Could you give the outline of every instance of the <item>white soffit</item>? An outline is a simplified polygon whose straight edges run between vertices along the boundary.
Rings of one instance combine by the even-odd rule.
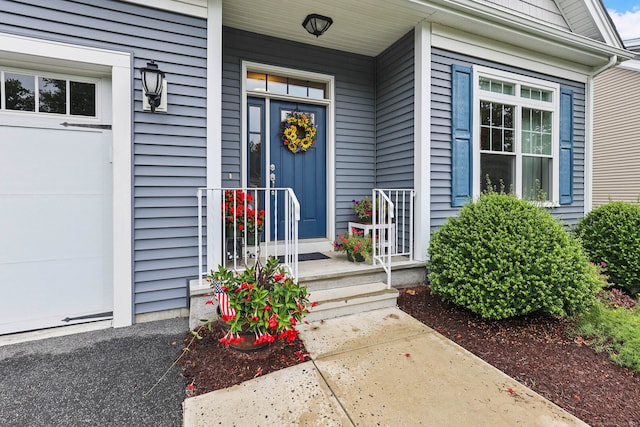
[[[412,3],[406,0],[370,1],[372,0],[325,0],[321,1],[307,0],[298,0],[294,2],[285,0],[260,1],[250,0],[223,0],[223,25],[252,32],[313,45],[369,56],[376,56],[404,35],[413,30],[417,24],[430,16],[435,10],[424,5]],[[302,26],[303,19],[310,13],[316,13],[332,18],[333,24],[324,35],[316,37],[306,32]]]

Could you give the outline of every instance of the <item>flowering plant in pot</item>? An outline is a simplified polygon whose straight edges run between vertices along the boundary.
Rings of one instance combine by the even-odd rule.
[[[334,243],[334,250],[347,253],[347,257],[350,261],[367,262],[371,261],[373,250],[371,235],[364,235],[363,231],[352,228],[352,233],[350,234],[346,233],[337,235],[337,239]]]
[[[352,200],[352,207],[358,217],[362,223],[371,223],[373,218],[373,203],[370,197],[367,196],[360,200]],[[378,198],[377,205],[377,212],[380,212],[381,206],[385,206]],[[385,212],[386,214],[386,207]]]
[[[222,320],[228,327],[227,334],[219,340],[226,345],[237,345],[250,338],[255,346],[271,343],[278,339],[294,340],[297,335],[296,326],[315,304],[309,301],[306,288],[293,280],[279,264],[277,258],[269,257],[264,266],[258,261],[255,266],[246,268],[242,273],[234,272],[222,266],[208,275],[207,280],[220,291],[224,293],[223,298],[217,298],[221,305]],[[206,303],[213,303],[212,299]],[[249,332],[249,338],[245,336]]]
[[[225,195],[224,208],[225,224],[227,228],[227,232],[230,236],[233,232],[234,227],[241,232],[246,232],[248,239],[253,240],[253,237],[263,231],[265,214],[264,210],[254,208],[254,199],[252,195],[241,190],[226,190]]]

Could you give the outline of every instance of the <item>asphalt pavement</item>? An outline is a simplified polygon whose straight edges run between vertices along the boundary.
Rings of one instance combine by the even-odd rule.
[[[172,364],[181,351],[183,338],[188,330],[188,320],[184,318],[166,320],[139,324],[126,328],[108,329],[4,346],[0,346],[0,426],[8,426],[138,426],[182,426],[182,403],[185,397],[186,383],[178,367],[173,367],[166,376],[149,394],[145,395]]]

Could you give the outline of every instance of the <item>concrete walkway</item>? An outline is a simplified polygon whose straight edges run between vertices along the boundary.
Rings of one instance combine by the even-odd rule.
[[[226,389],[187,399],[184,403],[184,427],[219,425],[226,426],[350,426],[354,425],[409,426],[586,426],[583,422],[396,308],[391,308],[312,323],[301,328],[300,334],[310,355],[310,361]]]

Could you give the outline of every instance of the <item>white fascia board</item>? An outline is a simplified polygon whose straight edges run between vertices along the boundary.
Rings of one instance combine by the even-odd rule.
[[[542,43],[554,45],[557,51],[567,50],[576,54],[583,55],[587,58],[596,59],[605,64],[611,56],[616,55],[622,60],[631,59],[633,54],[617,44],[612,46],[547,24],[528,17],[521,16],[472,0],[437,0],[439,5],[432,0],[428,2],[424,0],[409,0],[410,2],[424,5],[431,10],[435,8],[439,10],[429,18],[432,22],[457,28],[468,28],[479,32],[484,31],[485,37],[500,38],[504,40],[511,40],[514,34],[528,39],[532,47]],[[595,67],[602,64],[590,64]]]
[[[207,18],[207,0],[155,0],[151,2],[148,0],[120,0],[126,2],[154,8],[202,18]]]
[[[608,45],[615,46],[623,49],[620,38],[614,27],[611,25],[610,20],[604,7],[600,0],[584,0],[584,2],[600,32]]]
[[[620,68],[640,72],[640,60],[630,60],[622,63],[618,66]]]
[[[579,82],[586,83],[591,68],[540,53],[531,51],[509,44],[498,42],[494,40],[483,38],[448,27],[433,24],[432,31],[432,46],[468,55],[518,67],[542,73],[570,79]]]

